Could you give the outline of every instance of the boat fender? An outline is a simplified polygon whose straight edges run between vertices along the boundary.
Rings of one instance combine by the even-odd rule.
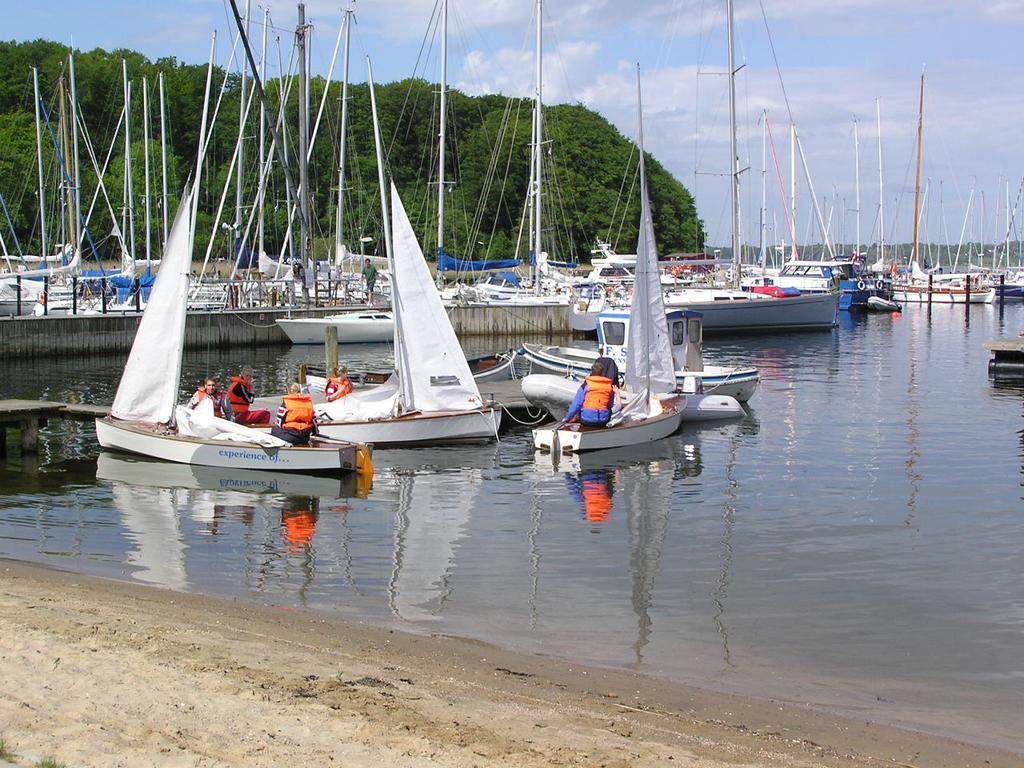
[[[864,280],[860,279],[857,283],[857,290],[862,291],[866,290],[866,284]]]
[[[880,279],[877,279],[875,285],[876,289],[880,291],[884,290],[885,284],[884,286],[884,281]]]

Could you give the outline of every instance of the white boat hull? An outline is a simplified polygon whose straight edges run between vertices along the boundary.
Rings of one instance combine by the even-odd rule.
[[[987,288],[972,290],[969,295],[964,288],[948,288],[934,285],[930,292],[927,286],[894,285],[893,297],[897,302],[910,303],[975,304],[989,304],[993,302],[996,293],[994,288]]]
[[[324,437],[379,446],[392,445],[430,445],[476,441],[486,441],[496,439],[500,425],[502,412],[500,408],[482,408],[471,411],[428,413],[414,413],[388,419],[320,423],[317,428]]]
[[[556,418],[565,414],[582,382],[578,380],[547,374],[532,374],[523,378],[521,385],[524,396],[532,405],[543,408]],[[682,421],[688,423],[744,417],[747,413],[736,398],[719,394],[687,394]]]
[[[349,444],[332,447],[269,447],[251,443],[197,438],[163,434],[136,424],[106,417],[95,422],[97,436],[100,446],[106,449],[123,451],[181,464],[217,467],[224,469],[267,470],[278,472],[332,473],[355,471],[357,465],[356,446]]]
[[[669,295],[666,299],[666,309],[685,308],[703,313],[704,330],[717,332],[736,331],[774,332],[779,331],[825,329],[832,328],[837,322],[839,293],[807,294],[799,296],[780,298],[769,297],[740,299],[703,301],[696,297],[691,298],[684,293],[678,296]]]
[[[666,438],[680,428],[683,417],[684,398],[679,397],[665,403],[665,411],[655,416],[640,420],[621,423],[611,427],[582,428],[577,424],[565,426],[554,425],[533,430],[534,449],[555,454],[568,454],[610,449],[649,443]]]
[[[687,377],[701,378],[704,394],[713,394],[731,397],[742,403],[748,401],[756,392],[760,378],[756,368],[746,368],[705,365],[703,371],[676,371],[677,384],[682,386]],[[582,376],[589,375],[591,365],[598,355],[595,351],[575,348],[536,345],[527,343],[523,345],[523,351],[532,368],[563,375],[572,374]]]
[[[349,314],[332,315],[320,318],[302,318],[280,319],[276,322],[293,344],[323,344],[325,339],[325,327],[332,326],[337,328],[338,343],[380,343],[393,341],[394,323],[391,313],[360,313],[364,316]]]

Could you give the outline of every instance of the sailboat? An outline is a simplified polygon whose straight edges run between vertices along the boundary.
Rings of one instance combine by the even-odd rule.
[[[981,275],[968,273],[928,275],[920,266],[918,253],[921,211],[921,170],[923,143],[924,73],[920,80],[919,114],[917,138],[917,164],[914,211],[913,249],[908,273],[904,279],[898,280],[893,284],[893,300],[909,303],[948,303],[952,304],[993,303],[996,293],[992,286],[983,283]]]
[[[386,383],[368,390],[355,392],[339,400],[316,407],[320,432],[334,438],[382,445],[405,444],[433,444],[471,440],[495,439],[501,420],[501,408],[485,405],[436,288],[396,187],[391,183],[391,217],[393,245],[390,249],[394,322],[395,371]]]
[[[647,443],[667,437],[676,431],[682,423],[686,401],[686,396],[672,394],[676,387],[675,368],[658,267],[652,217],[648,196],[645,169],[639,71],[636,90],[638,95],[641,215],[635,286],[632,299],[628,334],[629,348],[634,352],[627,357],[625,376],[629,399],[607,426],[590,428],[578,424],[566,425],[562,423],[537,429],[533,433],[535,448],[555,454],[599,450]]]
[[[267,433],[214,417],[211,399],[205,399],[193,410],[176,405],[180,381],[191,257],[192,203],[196,185],[191,185],[184,193],[164,251],[163,262],[140,324],[109,415],[95,421],[97,437],[102,448],[124,451],[178,463],[236,469],[262,469],[316,473],[355,472],[372,475],[372,462],[366,445],[320,440],[316,446],[293,446]]]

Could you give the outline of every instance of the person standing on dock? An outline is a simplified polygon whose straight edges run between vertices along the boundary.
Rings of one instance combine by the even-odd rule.
[[[268,410],[251,408],[255,398],[253,383],[253,372],[251,367],[246,366],[241,369],[240,375],[232,377],[227,396],[233,410],[235,423],[250,426],[265,426],[270,424],[271,414]]]
[[[366,289],[367,303],[373,305],[373,293],[377,275],[377,270],[372,264],[370,259],[366,257],[364,266],[361,272],[366,284]]]
[[[271,430],[272,435],[293,445],[308,445],[312,435],[317,434],[313,402],[309,394],[302,393],[299,383],[292,383],[289,387],[288,394],[284,396]]]
[[[188,409],[194,409],[204,400],[208,398],[211,400],[215,417],[233,420],[233,413],[231,403],[223,391],[218,388],[214,378],[210,377],[205,380],[204,386],[196,391],[188,404]]]

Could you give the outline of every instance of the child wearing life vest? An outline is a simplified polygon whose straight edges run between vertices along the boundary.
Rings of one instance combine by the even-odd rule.
[[[298,383],[294,383],[289,386],[288,394],[284,396],[271,429],[272,435],[293,445],[309,445],[311,435],[317,434],[313,402],[309,394],[302,393]]]
[[[332,374],[328,377],[325,389],[325,395],[328,402],[333,402],[342,398],[349,394],[353,391],[353,385],[351,380],[348,375],[347,367],[333,368]]]
[[[605,371],[603,363],[597,361],[592,365],[591,374],[587,376],[571,404],[564,420],[568,422],[578,421],[585,426],[606,426],[610,420],[615,398],[614,383],[608,376],[604,375]]]

